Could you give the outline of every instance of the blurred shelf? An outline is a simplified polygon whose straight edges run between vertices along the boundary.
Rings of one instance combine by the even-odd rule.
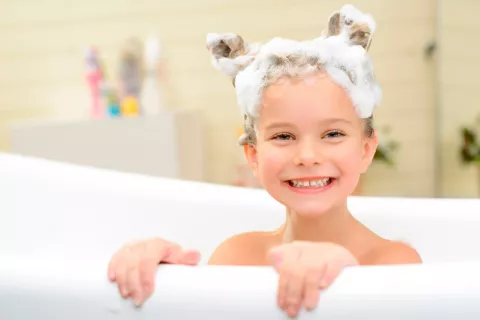
[[[96,120],[90,119],[62,121],[26,122],[13,126],[9,133],[10,152],[65,162],[140,174],[200,181],[205,180],[204,124],[202,115],[200,111],[191,110],[177,112],[163,109],[158,115],[115,118],[108,118]]]

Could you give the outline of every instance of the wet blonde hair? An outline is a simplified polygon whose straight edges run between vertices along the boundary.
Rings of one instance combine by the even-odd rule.
[[[327,31],[320,37],[307,41],[297,41],[279,38],[275,38],[264,44],[251,44],[245,41],[241,36],[234,34],[207,34],[207,49],[212,53],[212,64],[231,78],[236,90],[238,102],[241,107],[244,118],[244,132],[239,141],[240,145],[256,144],[255,124],[260,112],[263,93],[267,87],[282,77],[301,77],[320,71],[324,71],[347,91],[360,118],[364,119],[366,136],[373,137],[373,110],[380,104],[381,96],[381,90],[375,79],[372,62],[367,53],[369,48],[376,25],[371,15],[362,13],[351,5],[344,5],[340,11],[332,14],[328,20]]]

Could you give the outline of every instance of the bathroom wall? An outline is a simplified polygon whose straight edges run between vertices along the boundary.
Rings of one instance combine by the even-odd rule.
[[[480,121],[480,60],[480,44],[478,40],[480,32],[480,21],[477,16],[480,11],[480,2],[473,0],[461,0],[451,1],[440,1],[439,12],[439,75],[438,79],[439,117],[439,135],[441,147],[440,157],[438,158],[441,175],[441,194],[446,197],[480,197],[480,167],[463,164],[460,157],[460,151],[462,140],[459,129],[464,126],[475,126],[476,118]],[[477,122],[477,127],[480,128],[480,122]]]

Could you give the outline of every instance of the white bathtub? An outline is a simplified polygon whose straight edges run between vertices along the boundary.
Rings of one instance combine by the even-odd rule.
[[[142,308],[135,309],[130,302],[121,299],[114,284],[110,284],[106,277],[106,265],[113,252],[124,243],[133,239],[160,236],[200,250],[203,265],[217,245],[226,238],[239,232],[277,228],[284,220],[283,208],[263,191],[133,175],[4,154],[0,154],[0,319],[94,319],[260,319],[283,319],[287,318],[275,306],[276,275],[272,268],[162,266],[158,271],[156,292]],[[346,270],[322,297],[320,305],[313,313],[302,313],[300,319],[439,319],[480,319],[480,206],[479,199],[431,199],[363,198],[350,198],[350,210],[362,221],[384,237],[409,241],[421,254],[426,264],[419,266],[358,267]]]

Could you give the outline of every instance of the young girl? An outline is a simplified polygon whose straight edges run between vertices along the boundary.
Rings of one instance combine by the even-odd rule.
[[[384,239],[372,232],[353,217],[347,207],[347,197],[354,191],[360,176],[369,167],[377,147],[377,135],[372,126],[373,111],[380,101],[380,90],[375,80],[371,63],[367,53],[376,24],[370,16],[363,14],[348,4],[329,18],[327,34],[319,38],[301,42],[276,38],[263,45],[249,45],[239,36],[230,34],[222,35],[211,34],[207,38],[207,47],[212,54],[214,65],[232,78],[245,118],[245,131],[240,141],[251,169],[270,195],[286,207],[286,221],[276,232],[254,232],[237,235],[220,244],[210,259],[209,265],[230,265],[273,266],[279,275],[277,305],[290,316],[295,316],[302,307],[308,310],[315,309],[321,290],[328,288],[344,267],[352,266],[420,263],[421,259],[414,249],[405,244]],[[198,252],[185,250],[163,238],[146,240],[126,245],[113,256],[109,268],[109,279],[117,282],[122,295],[140,304],[153,293],[155,271],[159,263],[169,263],[195,265],[200,261]]]

